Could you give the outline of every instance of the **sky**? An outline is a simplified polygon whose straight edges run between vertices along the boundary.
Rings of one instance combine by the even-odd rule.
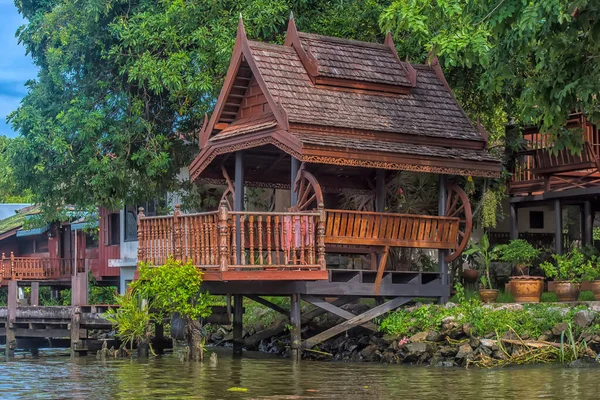
[[[13,0],[0,0],[0,135],[5,135],[13,138],[16,134],[6,122],[6,116],[18,107],[21,99],[26,93],[26,89],[24,85],[27,80],[35,78],[37,74],[37,70],[30,57],[25,55],[25,50],[23,46],[19,45],[15,35],[17,28],[24,23],[15,6]]]

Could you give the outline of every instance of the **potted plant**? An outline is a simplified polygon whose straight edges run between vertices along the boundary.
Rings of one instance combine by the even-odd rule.
[[[497,246],[496,250],[499,254],[500,260],[514,265],[519,274],[511,277],[510,282],[511,291],[516,302],[540,302],[540,298],[543,291],[544,277],[540,276],[530,276],[529,273],[530,266],[539,255],[540,251],[523,239],[515,239],[506,244]]]
[[[487,303],[495,302],[498,296],[499,292],[498,290],[493,288],[492,283],[490,269],[491,271],[491,262],[495,259],[495,254],[493,250],[490,246],[487,234],[484,234],[478,243],[471,241],[470,248],[464,252],[468,256],[473,255],[478,258],[480,265],[483,270],[483,273],[480,278],[481,286],[478,292],[482,302]]]
[[[585,255],[576,247],[573,250],[563,255],[552,254],[555,264],[547,261],[540,264],[540,267],[549,278],[555,278],[555,292],[559,301],[577,301],[579,296],[580,289],[580,285],[583,280],[595,280],[598,274],[591,259],[586,259]]]

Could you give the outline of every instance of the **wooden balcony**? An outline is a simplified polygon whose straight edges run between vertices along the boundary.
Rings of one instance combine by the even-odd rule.
[[[79,272],[85,272],[86,259],[55,258],[39,257],[15,257],[12,253],[9,258],[3,253],[0,262],[0,281],[8,280],[29,281],[68,281],[74,273],[76,267]]]
[[[205,281],[243,280],[328,280],[324,251],[339,253],[358,252],[387,254],[387,247],[406,247],[440,249],[458,249],[463,234],[460,227],[461,219],[455,216],[438,217],[432,216],[319,209],[314,211],[290,212],[231,212],[223,203],[218,211],[183,215],[177,208],[173,216],[146,217],[141,213],[138,219],[138,260],[156,265],[164,264],[170,256],[183,261],[190,260],[205,272]],[[382,275],[385,264],[385,257],[380,268]]]

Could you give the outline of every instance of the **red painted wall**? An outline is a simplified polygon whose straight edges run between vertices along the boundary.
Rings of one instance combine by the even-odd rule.
[[[108,267],[108,259],[120,259],[120,245],[110,245],[109,238],[110,231],[109,220],[110,212],[104,208],[99,208],[99,246],[97,250],[98,252],[98,264],[97,269],[93,270],[94,276],[98,279],[101,277],[115,277],[120,275],[120,268],[116,267]]]

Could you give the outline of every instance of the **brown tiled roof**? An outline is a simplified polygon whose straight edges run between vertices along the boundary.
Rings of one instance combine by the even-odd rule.
[[[360,138],[325,134],[319,134],[304,132],[297,132],[292,134],[299,139],[303,144],[330,147],[346,150],[373,151],[409,155],[413,155],[429,157],[439,157],[447,159],[490,162],[500,162],[484,150],[458,149],[439,146],[420,145],[379,140],[364,139]]]
[[[235,121],[212,138],[211,141],[216,141],[238,135],[242,134],[255,132],[266,129],[272,128],[277,125],[277,121],[272,113],[266,113],[266,114],[244,118]]]
[[[387,132],[411,135],[483,141],[479,133],[470,122],[450,91],[437,76],[433,68],[425,65],[414,65],[417,71],[417,86],[411,89],[411,94],[388,95],[372,94],[364,92],[339,90],[313,85],[299,57],[293,47],[249,41],[249,46],[257,66],[271,96],[276,99],[286,111],[290,123],[304,123],[341,128]]]
[[[305,51],[310,51],[318,61],[320,75],[329,77],[404,86],[412,85],[400,63],[387,45],[382,44],[362,42],[299,32],[300,40]]]

